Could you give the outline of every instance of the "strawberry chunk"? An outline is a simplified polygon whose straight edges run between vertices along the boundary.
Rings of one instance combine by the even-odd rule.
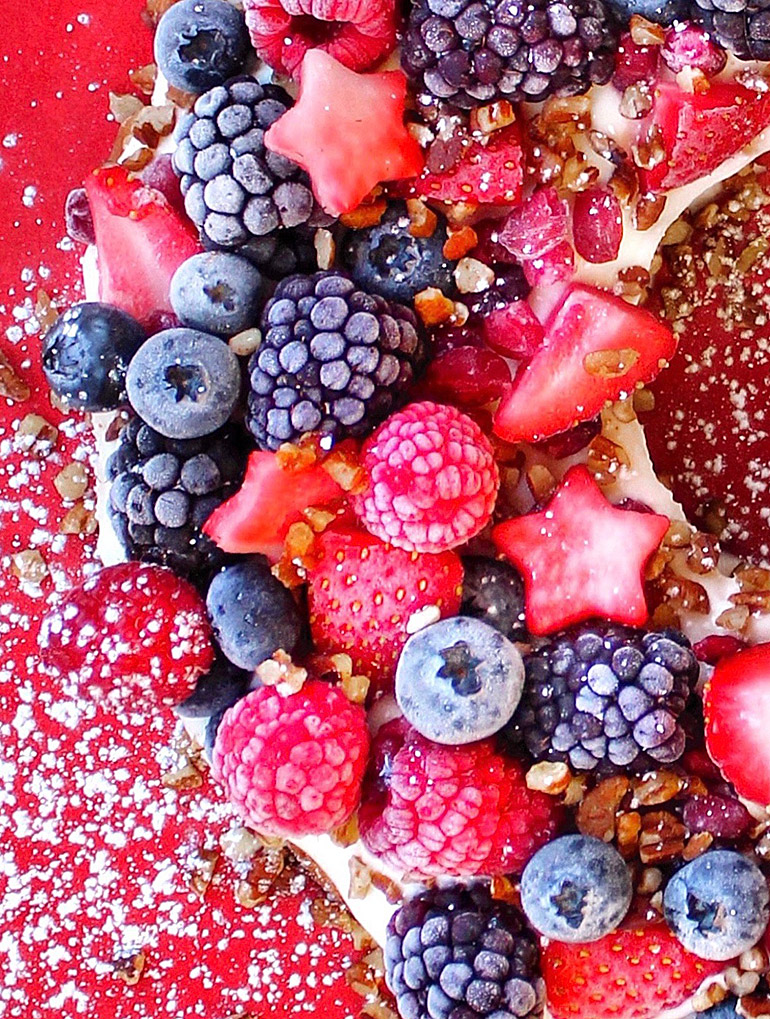
[[[99,268],[99,299],[124,310],[146,325],[161,313],[173,313],[169,297],[171,278],[180,264],[201,249],[192,223],[178,215],[160,191],[147,185],[120,166],[106,166],[98,169],[85,180],[85,187],[94,222]]]
[[[358,75],[320,49],[310,49],[302,61],[300,90],[296,104],[271,125],[264,138],[267,148],[296,162],[309,173],[316,197],[327,213],[337,216],[355,209],[379,182],[414,177],[422,171],[423,159],[420,147],[407,131],[403,122],[407,85],[402,71]]]
[[[659,138],[665,153],[664,158],[644,174],[647,190],[664,191],[687,184],[712,172],[726,159],[740,151],[770,123],[770,92],[759,93],[734,82],[712,82],[709,89],[702,93],[686,92],[673,83],[658,83],[652,113],[645,131],[652,130]]]
[[[285,538],[290,526],[302,519],[304,510],[338,505],[346,493],[319,462],[300,469],[290,469],[283,465],[275,452],[257,451],[250,454],[246,473],[240,489],[235,495],[215,509],[204,525],[202,530],[225,552],[239,554],[262,553],[273,563],[281,558]]]
[[[485,145],[473,138],[465,145],[458,161],[447,169],[433,170],[428,166],[420,176],[398,190],[410,197],[420,196],[447,202],[467,202],[514,205],[521,200],[524,160],[519,126],[515,123],[492,134]]]
[[[663,921],[626,923],[622,928],[590,944],[550,942],[542,954],[542,969],[549,1011],[555,1019],[652,1019],[664,1010],[682,1004],[708,976],[718,973],[725,964],[701,959],[685,949]]]
[[[770,644],[764,643],[719,660],[704,690],[704,711],[707,748],[710,756],[739,794],[764,806],[770,805],[770,746],[767,735],[770,724]]]
[[[525,584],[527,628],[536,635],[549,633],[576,622],[595,617],[638,626],[646,621],[648,613],[643,586],[643,569],[669,527],[669,518],[657,514],[620,509],[609,503],[584,466],[571,468],[544,510],[508,520],[494,527],[492,537],[495,545],[522,573]]]
[[[392,688],[393,669],[412,628],[409,621],[423,610],[429,622],[459,612],[463,573],[462,561],[454,552],[448,551],[436,554],[411,552],[396,548],[364,532],[345,527],[333,527],[322,533],[316,542],[320,560],[308,573],[310,622],[313,639],[320,652],[345,652],[351,656],[355,670],[368,675],[378,689]]]
[[[633,392],[638,383],[646,383],[655,377],[663,364],[674,354],[676,342],[672,331],[648,312],[611,295],[583,285],[573,285],[546,325],[544,341],[528,365],[522,368],[495,415],[494,430],[498,436],[510,442],[540,441],[596,416],[607,401],[614,401]]]

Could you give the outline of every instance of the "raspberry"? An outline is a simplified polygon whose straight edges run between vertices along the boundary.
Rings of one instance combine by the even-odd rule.
[[[366,847],[395,869],[422,877],[488,875],[519,872],[534,852],[553,837],[560,823],[560,810],[551,797],[528,789],[521,764],[496,752],[492,740],[483,740],[460,747],[436,745],[420,735],[401,718],[382,726],[374,744],[371,767],[365,786],[359,818],[360,833]]]
[[[67,593],[66,600],[43,620],[40,637],[43,661],[52,671],[78,679],[97,698],[122,687],[134,697],[139,690],[166,705],[177,704],[191,693],[198,677],[208,670],[214,658],[210,627],[202,599],[193,586],[167,569],[154,565],[131,562],[107,567]]]
[[[490,442],[471,419],[454,408],[427,401],[413,404],[393,415],[364,444],[361,463],[369,475],[369,488],[354,500],[354,509],[370,532],[400,548],[421,552],[441,552],[465,543],[482,529],[491,517],[499,484],[499,475]]]
[[[364,709],[350,702],[339,689],[318,680],[309,680],[299,692],[283,696],[274,686],[256,689],[227,710],[219,726],[213,753],[212,773],[225,787],[228,798],[244,819],[262,833],[287,837],[326,833],[345,822],[358,805],[369,748],[369,737]]]
[[[354,71],[365,71],[375,66],[396,47],[396,19],[395,0],[369,0],[364,4],[351,0],[245,0],[245,14],[253,45],[260,57],[273,68],[297,79],[304,54],[311,49],[322,49]]]

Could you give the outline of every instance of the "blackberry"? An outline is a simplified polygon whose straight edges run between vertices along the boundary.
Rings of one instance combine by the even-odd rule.
[[[566,96],[585,93],[593,83],[604,84],[612,76],[618,37],[617,23],[609,7],[601,0],[484,0],[416,0],[412,7],[402,48],[402,67],[418,86],[436,99],[467,110],[502,98],[514,101],[540,101],[551,95]]]
[[[561,634],[527,658],[524,694],[513,718],[503,732],[504,741],[518,748],[522,743],[536,760],[569,762],[574,769],[586,771],[598,769],[603,773],[649,768],[678,761],[685,749],[685,733],[680,721],[699,673],[697,660],[686,638],[676,631],[646,632],[623,627],[587,625]]]
[[[223,555],[214,543],[201,532],[202,525],[214,509],[234,492],[241,480],[245,466],[246,450],[242,435],[230,425],[200,439],[168,439],[137,417],[133,417],[124,429],[118,447],[108,460],[107,471],[110,481],[109,512],[121,543],[131,558],[167,565],[179,574],[204,583],[223,560]]]
[[[263,342],[249,363],[250,387],[247,424],[261,448],[273,449],[308,432],[318,432],[336,439],[367,434],[407,397],[410,385],[425,361],[425,347],[415,315],[409,308],[359,290],[348,277],[338,272],[320,272],[310,276],[296,275],[281,281],[264,310],[262,320]]]
[[[528,640],[525,618],[525,596],[523,580],[514,567],[507,562],[478,555],[465,555],[463,559],[464,572],[460,615],[477,618],[494,627],[514,642]]]
[[[199,229],[204,247],[238,249],[255,239],[263,239],[278,230],[329,221],[316,205],[307,175],[292,161],[265,148],[264,137],[266,129],[292,105],[291,97],[281,87],[271,84],[262,85],[253,78],[242,75],[209,90],[196,101],[192,113],[181,122],[177,132],[177,147],[173,156],[173,166],[180,179],[187,213]]]
[[[386,982],[396,997],[399,1012],[403,1019],[468,1019],[485,1016],[526,1018],[542,1008],[543,984],[539,974],[539,956],[535,937],[527,928],[522,914],[512,904],[492,899],[487,885],[476,885],[467,889],[456,886],[431,889],[405,902],[389,922],[385,950]]]
[[[706,29],[717,43],[743,60],[770,60],[770,0],[694,0],[690,5],[690,16],[693,21]]]

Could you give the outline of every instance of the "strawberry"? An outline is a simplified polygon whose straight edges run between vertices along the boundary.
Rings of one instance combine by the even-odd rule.
[[[173,313],[169,298],[170,280],[179,265],[200,249],[195,230],[189,222],[178,215],[160,191],[143,183],[121,166],[105,166],[94,171],[84,182],[94,222],[99,268],[99,297],[101,301],[115,305],[146,324],[163,312]]]
[[[393,670],[401,650],[421,614],[426,623],[459,612],[463,572],[461,559],[451,550],[437,554],[410,552],[395,548],[364,532],[344,527],[333,527],[319,535],[316,547],[321,559],[308,571],[311,636],[320,652],[345,652],[351,656],[355,670],[365,673],[382,689],[391,687]]]
[[[502,401],[495,417],[494,428],[496,435],[510,442],[540,441],[596,416],[607,401],[613,401],[633,392],[638,384],[650,381],[675,351],[676,343],[672,331],[644,309],[637,308],[616,297],[583,285],[571,286],[545,326],[545,338],[531,361],[519,371],[512,387]]]
[[[296,162],[308,172],[318,201],[329,214],[337,216],[354,210],[379,182],[416,176],[423,168],[422,150],[403,125],[407,82],[401,70],[359,75],[320,49],[311,49],[305,54],[301,67],[301,83],[297,103],[270,126],[265,136],[266,148]]]
[[[762,204],[770,181],[767,171],[740,180],[740,190],[731,190],[712,212],[708,225],[697,225],[688,240],[675,248],[663,248],[662,284],[650,304],[668,317],[678,336],[679,347],[668,368],[651,384],[655,410],[639,415],[645,429],[649,451],[657,473],[663,475],[689,518],[704,529],[717,532],[722,548],[737,555],[770,562],[770,536],[767,517],[767,466],[770,461],[770,437],[766,417],[770,367],[767,351],[767,296],[770,277],[770,252],[764,251],[770,230],[770,211]]]
[[[609,503],[584,466],[573,466],[544,510],[508,520],[494,527],[492,537],[496,546],[522,573],[525,584],[527,629],[535,635],[546,634],[582,620],[597,617],[636,626],[643,625],[648,615],[642,580],[644,566],[658,546],[669,526],[669,518],[654,514],[620,509]]]
[[[753,91],[735,82],[711,82],[706,92],[687,92],[670,82],[657,84],[652,112],[644,131],[653,132],[663,146],[665,157],[644,174],[644,183],[647,189],[655,191],[667,190],[687,184],[712,172],[726,159],[735,154],[745,146],[770,123],[770,93]]]
[[[684,949],[663,921],[640,921],[636,923],[628,922],[617,931],[589,944],[550,942],[542,952],[542,968],[548,1007],[554,1019],[577,1019],[584,1016],[593,1019],[651,1019],[664,1010],[682,1004],[706,978],[719,972],[725,964],[703,960]]]
[[[704,711],[707,748],[710,756],[739,794],[764,806],[770,804],[770,746],[766,737],[770,724],[770,644],[764,643],[719,660],[704,690]]]
[[[244,480],[238,492],[214,510],[202,529],[224,551],[237,554],[262,553],[273,563],[281,558],[285,538],[290,526],[303,519],[303,512],[310,508],[330,507],[339,504],[346,493],[319,462],[298,468],[286,467],[275,452],[257,451],[250,454]]]
[[[396,188],[400,193],[410,197],[423,197],[446,202],[467,202],[514,205],[521,199],[524,160],[519,126],[515,123],[492,134],[484,144],[472,138],[468,141],[456,163],[446,169],[432,170],[429,165],[418,178]]]

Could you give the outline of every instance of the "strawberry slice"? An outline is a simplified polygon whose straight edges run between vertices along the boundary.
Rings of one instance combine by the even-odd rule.
[[[447,202],[469,202],[513,205],[521,200],[524,160],[519,126],[515,123],[493,133],[485,144],[471,138],[466,144],[458,161],[447,170],[431,171],[428,166],[418,178],[399,187],[399,193],[409,197],[424,197]]]
[[[495,418],[494,429],[498,436],[510,442],[540,441],[596,416],[607,401],[614,401],[633,392],[637,384],[649,382],[674,353],[677,344],[672,331],[648,312],[609,294],[578,284],[569,288],[563,301],[546,324],[544,340],[530,362],[520,370],[511,389],[501,403]]]
[[[724,968],[724,963],[703,960],[686,950],[663,921],[640,921],[636,923],[628,922],[620,929],[590,944],[550,942],[543,951],[542,966],[548,1009],[555,1019],[651,1019],[666,1009],[681,1005],[705,979]]]
[[[707,748],[710,756],[739,794],[764,806],[770,805],[770,745],[767,736],[770,726],[770,642],[740,651],[719,661],[704,690],[704,711]]]
[[[355,670],[364,673],[381,689],[392,688],[393,670],[401,650],[413,628],[414,620],[424,613],[426,623],[459,612],[463,573],[461,559],[451,551],[436,554],[409,552],[394,547],[362,531],[340,526],[327,529],[319,536],[316,550],[321,554],[318,563],[308,572],[310,621],[313,640],[318,650],[325,653],[345,652],[351,656]]]
[[[770,123],[770,92],[759,93],[734,82],[712,82],[708,90],[702,93],[686,92],[673,83],[659,83],[656,88],[654,105],[645,131],[655,131],[663,145],[666,157],[644,174],[646,188],[655,191],[667,190],[687,184],[712,172],[726,159],[740,151]]]
[[[407,131],[404,122],[407,82],[401,71],[366,74],[354,73],[321,49],[311,49],[305,54],[301,67],[301,82],[297,103],[269,127],[265,137],[266,148],[296,162],[309,173],[316,198],[328,214],[337,216],[355,209],[378,183],[418,175],[423,167],[422,153],[418,144]]]
[[[505,521],[494,528],[492,538],[497,547],[522,573],[525,584],[525,607],[527,627],[532,634],[543,635],[582,620],[597,617],[638,627],[646,621],[648,613],[643,586],[643,569],[668,529],[669,521],[665,516],[616,508],[605,497],[585,467],[580,465],[571,468],[544,510]]]
[[[105,166],[94,171],[84,182],[94,222],[99,268],[99,297],[101,301],[118,306],[146,325],[163,312],[173,313],[169,298],[170,280],[180,264],[201,249],[192,223],[178,215],[161,192],[137,179],[121,166]]]
[[[249,457],[246,474],[240,489],[235,495],[215,509],[204,525],[202,530],[224,551],[237,554],[262,553],[272,562],[277,562],[282,556],[284,541],[290,526],[303,518],[306,509],[335,506],[344,498],[345,492],[321,464],[317,463],[298,469],[287,468],[275,452],[255,451]]]

